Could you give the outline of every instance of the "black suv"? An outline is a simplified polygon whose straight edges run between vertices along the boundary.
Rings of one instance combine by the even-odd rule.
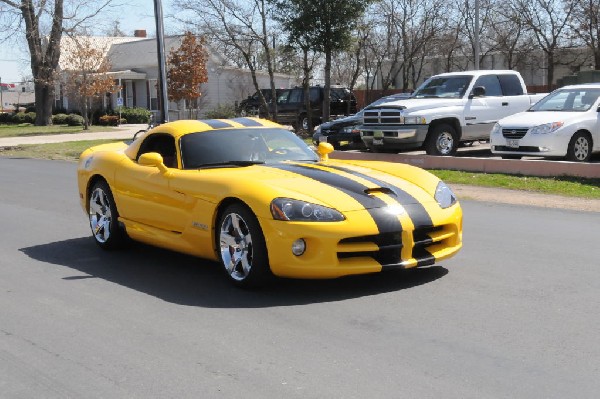
[[[239,107],[239,112],[241,116],[254,116],[259,115],[259,111],[261,103],[259,92],[255,92],[254,94],[250,96],[246,99],[240,102]],[[272,93],[271,89],[262,89],[260,90],[263,94],[267,103],[271,103],[272,99]],[[276,89],[277,96],[286,89]]]
[[[282,91],[277,98],[278,115],[277,122],[284,124],[289,124],[298,129],[308,130],[308,122],[307,111],[304,100],[304,89],[300,86],[295,88]],[[340,87],[330,87],[330,115],[332,118],[349,115],[356,113],[356,99],[352,92],[346,88]],[[311,86],[309,90],[313,126],[319,125],[322,119],[324,96],[324,87],[320,86]]]

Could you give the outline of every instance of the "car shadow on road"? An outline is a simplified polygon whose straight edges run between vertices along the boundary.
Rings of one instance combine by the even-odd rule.
[[[100,278],[156,297],[168,302],[189,306],[198,306],[212,308],[257,308],[277,306],[287,306],[336,301],[414,288],[434,281],[446,275],[448,270],[440,266],[408,270],[397,270],[368,275],[347,277],[329,280],[311,280],[277,279],[266,287],[254,290],[245,290],[234,287],[228,280],[217,263],[137,243],[132,244],[130,248],[118,251],[103,251],[93,241],[90,236],[23,248],[19,251],[36,260],[69,268],[78,273],[62,278],[75,282],[91,278]]]

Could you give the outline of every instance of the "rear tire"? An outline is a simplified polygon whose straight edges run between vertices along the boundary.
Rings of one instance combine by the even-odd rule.
[[[444,123],[436,125],[432,128],[427,137],[425,144],[425,150],[428,155],[447,156],[455,155],[459,143],[458,136],[455,129],[451,125]]]
[[[566,158],[566,160],[574,162],[587,162],[591,159],[593,144],[591,136],[586,132],[576,132],[571,139],[569,143]]]

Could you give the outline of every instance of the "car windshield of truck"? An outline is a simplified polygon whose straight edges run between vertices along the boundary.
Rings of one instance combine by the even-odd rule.
[[[539,101],[530,108],[529,112],[555,111],[558,112],[584,112],[589,110],[597,100],[600,95],[600,88],[571,88],[569,89],[560,89],[553,92]]]
[[[464,95],[473,77],[465,75],[461,75],[459,76],[443,76],[433,77],[425,81],[415,92],[412,97],[415,98],[462,98]]]

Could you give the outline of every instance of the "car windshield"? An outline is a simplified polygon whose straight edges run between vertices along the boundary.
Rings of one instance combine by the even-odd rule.
[[[418,88],[412,96],[414,98],[436,98],[440,97],[447,98],[462,98],[464,95],[472,79],[472,76],[464,75],[452,76],[434,77],[427,80]]]
[[[560,89],[553,92],[539,101],[530,108],[530,112],[554,111],[563,112],[584,112],[589,110],[596,101],[600,95],[600,88],[570,88],[568,89]]]
[[[235,129],[217,130],[188,134],[182,137],[180,143],[183,168],[188,169],[217,166],[244,166],[263,163],[271,163],[285,161],[318,161],[318,156],[304,142],[292,132],[279,128],[263,128],[259,129],[247,128]]]

